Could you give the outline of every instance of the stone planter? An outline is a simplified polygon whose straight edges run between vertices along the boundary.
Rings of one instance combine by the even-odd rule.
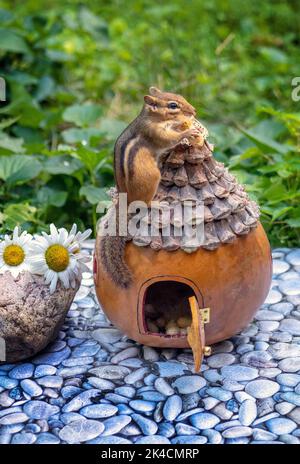
[[[34,355],[46,347],[49,343],[55,339],[62,325],[80,284],[78,281],[76,288],[65,289],[59,284],[54,294],[50,295],[49,291],[49,287],[45,285],[43,277],[24,272],[15,280],[11,274],[7,272],[0,276],[0,337],[1,344],[0,357],[0,361],[11,362],[19,361]]]

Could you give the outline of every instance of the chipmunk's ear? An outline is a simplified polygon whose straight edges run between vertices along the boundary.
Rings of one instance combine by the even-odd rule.
[[[151,107],[152,110],[156,110],[157,108],[157,103],[156,98],[153,98],[155,97],[149,95],[145,95],[144,98],[144,102]]]
[[[150,95],[155,96],[159,96],[162,92],[157,88],[153,86],[152,85],[149,89],[149,91]]]

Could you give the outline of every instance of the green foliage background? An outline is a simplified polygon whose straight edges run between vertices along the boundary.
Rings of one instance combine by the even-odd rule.
[[[273,245],[298,246],[300,234],[300,161],[299,157],[300,135],[300,103],[292,100],[292,78],[300,75],[299,62],[300,28],[299,1],[267,0],[263,2],[224,0],[175,0],[162,2],[146,0],[76,1],[41,0],[17,1],[0,0],[0,76],[5,78],[7,86],[7,101],[0,106],[0,233],[11,230],[16,223],[33,231],[43,229],[52,221],[59,225],[69,226],[74,221],[86,227],[96,223],[96,203],[104,198],[107,187],[113,184],[112,149],[115,138],[140,109],[143,96],[150,84],[182,93],[197,107],[199,117],[207,126],[216,145],[216,157],[227,164],[261,206],[263,221]]]

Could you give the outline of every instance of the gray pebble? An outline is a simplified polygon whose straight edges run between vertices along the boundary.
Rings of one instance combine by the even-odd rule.
[[[239,412],[239,419],[241,423],[243,426],[247,426],[251,425],[256,418],[257,414],[257,407],[255,401],[250,400],[246,400],[241,404]]]
[[[200,412],[191,416],[189,419],[192,425],[201,430],[203,430],[213,428],[220,422],[220,420],[216,415],[209,413],[204,412]]]
[[[93,404],[95,405],[90,405],[86,406],[81,409],[80,410],[80,414],[90,419],[97,419],[110,417],[114,415],[118,412],[118,408],[116,406],[108,404]]]
[[[100,435],[104,430],[104,425],[100,422],[93,420],[82,419],[80,420],[74,421],[62,428],[59,433],[59,437],[64,441],[70,444],[76,444],[88,441],[93,439]]]
[[[195,375],[191,375],[189,376],[183,376],[178,378],[172,383],[172,387],[173,387],[181,394],[186,394],[193,393],[200,390],[202,388],[206,385],[206,381],[200,376]]]
[[[288,434],[294,431],[297,427],[297,425],[290,419],[278,417],[279,418],[274,418],[267,421],[266,424],[268,430],[277,435]]]
[[[273,395],[279,390],[279,386],[276,382],[268,380],[262,379],[258,379],[260,380],[256,380],[249,382],[246,386],[245,391],[249,394],[255,398],[265,398],[269,397]]]
[[[238,365],[232,365],[230,366],[226,366],[221,369],[221,372],[222,376],[228,379],[238,381],[248,381],[258,377],[258,370],[254,368],[246,366]]]
[[[37,397],[41,395],[42,395],[43,391],[41,387],[34,381],[29,379],[25,379],[21,381],[21,386],[24,392],[25,392],[31,397]]]
[[[163,415],[167,421],[174,421],[181,412],[182,408],[182,400],[180,396],[178,395],[171,395],[173,396],[169,396],[164,405],[163,410]]]

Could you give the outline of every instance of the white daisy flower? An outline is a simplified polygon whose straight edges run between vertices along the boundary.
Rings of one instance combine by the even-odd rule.
[[[32,235],[31,235],[25,231],[19,235],[19,228],[15,226],[12,236],[5,235],[3,241],[0,241],[0,274],[3,274],[8,271],[12,274],[15,279],[19,274],[24,271],[31,271],[31,262],[30,247],[32,240]]]
[[[84,263],[88,262],[90,259],[89,255],[83,252],[81,248],[84,241],[92,232],[90,229],[82,233],[77,231],[77,226],[74,224],[70,232],[63,228],[57,229],[52,223],[50,226],[50,235],[42,231],[42,236],[36,236],[32,246],[32,252],[31,256],[33,272],[40,275],[44,275],[46,284],[50,286],[50,294],[54,293],[59,279],[65,288],[75,288],[76,280],[80,280],[82,272],[86,267]]]

